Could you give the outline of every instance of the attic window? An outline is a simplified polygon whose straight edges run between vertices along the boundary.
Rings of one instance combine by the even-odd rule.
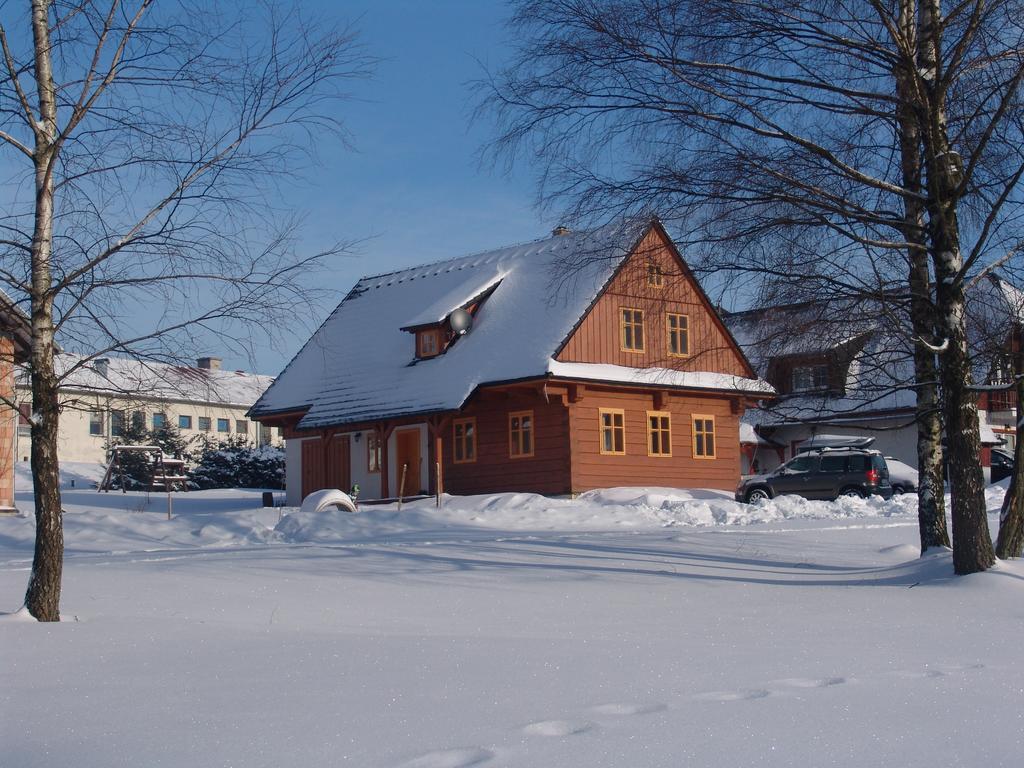
[[[620,342],[622,351],[635,352],[644,352],[644,310],[629,308],[621,308]]]
[[[652,261],[647,264],[647,284],[652,287],[663,287],[664,283],[664,273],[660,265]]]
[[[800,392],[820,391],[828,389],[828,366],[824,364],[795,366],[792,375],[792,392]]]
[[[435,328],[417,332],[417,357],[422,358],[427,358],[437,356],[440,352],[440,330]]]

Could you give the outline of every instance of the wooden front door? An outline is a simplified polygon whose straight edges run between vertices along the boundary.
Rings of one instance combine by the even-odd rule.
[[[324,465],[323,446],[320,438],[303,440],[301,444],[301,472],[302,494],[303,499],[311,493],[324,487]]]
[[[421,474],[420,429],[405,429],[395,431],[396,445],[396,468],[395,489],[402,495],[406,496],[420,493]],[[402,482],[403,469],[405,479],[403,488]]]
[[[326,487],[339,489],[347,493],[351,488],[351,459],[350,440],[349,435],[332,437],[327,446],[326,477]]]

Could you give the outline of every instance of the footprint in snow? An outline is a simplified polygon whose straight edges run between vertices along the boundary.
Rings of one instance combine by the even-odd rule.
[[[667,709],[667,705],[660,703],[641,704],[637,703],[608,703],[592,707],[590,711],[598,715],[621,716],[629,716],[647,714],[655,712],[663,711]]]
[[[480,765],[490,760],[495,755],[488,750],[476,747],[462,748],[432,751],[419,756],[407,762],[401,764],[400,768],[468,768],[472,766]]]
[[[550,720],[531,723],[523,728],[522,732],[528,735],[534,735],[554,737],[563,737],[585,733],[593,728],[592,723],[582,722],[575,722],[559,720]]]
[[[972,670],[977,670],[984,669],[985,665],[982,663],[974,663],[976,664],[956,665],[933,665],[933,670],[940,670],[945,673],[948,674]]]
[[[924,670],[901,670],[891,673],[898,677],[906,679],[928,679],[945,677],[946,673],[937,669],[928,669]]]
[[[847,678],[839,677],[829,677],[820,679],[802,678],[788,678],[777,681],[779,684],[795,688],[824,688],[843,684],[848,682]]]
[[[755,690],[737,691],[723,691],[711,692],[700,694],[695,697],[700,700],[713,701],[720,701],[724,702],[733,701],[753,700],[765,698],[771,695],[770,691],[763,689],[753,689]]]

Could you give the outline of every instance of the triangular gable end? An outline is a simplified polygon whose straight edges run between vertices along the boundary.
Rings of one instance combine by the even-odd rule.
[[[757,378],[753,368],[722,320],[660,221],[653,219],[552,357],[559,362],[609,364],[632,368],[665,368],[683,371],[700,371],[720,373],[747,378]],[[643,323],[642,340],[624,338],[622,314],[624,310],[642,313]]]

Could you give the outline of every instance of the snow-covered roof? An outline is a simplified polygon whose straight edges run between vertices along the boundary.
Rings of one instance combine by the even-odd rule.
[[[623,367],[618,365],[565,362],[549,360],[548,371],[551,375],[563,378],[602,382],[712,390],[739,391],[754,394],[774,394],[774,390],[764,379],[751,379],[724,373],[681,371],[656,367],[644,368]]]
[[[785,306],[730,314],[725,319],[730,331],[753,365],[762,371],[769,360],[783,357],[821,355],[837,351],[857,341],[877,327],[876,318],[866,314],[863,307],[856,307],[843,302],[833,301],[810,305]]]
[[[273,377],[241,371],[209,369],[149,362],[131,358],[107,356],[105,365],[99,360],[86,361],[81,355],[62,353],[55,356],[55,365],[63,390],[74,390],[120,397],[132,396],[147,399],[187,401],[247,407],[254,403],[273,381]],[[23,368],[18,373],[20,385],[27,383],[27,371]]]
[[[835,301],[812,305],[786,306],[728,316],[724,320],[760,375],[767,377],[774,361],[794,355],[818,355],[841,358],[847,361],[841,368],[845,375],[842,394],[813,392],[788,394],[749,412],[751,423],[767,425],[797,422],[816,422],[912,409],[917,401],[913,385],[913,351],[906,333],[892,325],[893,319],[868,302],[861,305]]]
[[[811,423],[852,421],[910,413],[917,405],[914,384],[913,342],[909,329],[909,320],[901,311],[897,299],[885,307],[870,299],[858,303],[847,300],[822,301],[816,304],[792,305],[731,314],[723,319],[761,376],[766,376],[773,361],[796,354],[837,354],[849,361],[842,393],[798,393],[785,395],[748,412],[751,423],[765,426],[799,422]],[[972,368],[975,382],[983,382],[989,377],[994,358],[1002,352],[1009,328],[1024,315],[1024,291],[994,274],[973,283],[968,292],[968,331],[972,349]],[[983,442],[988,440],[983,428]]]
[[[253,416],[309,409],[297,426],[307,428],[459,409],[479,385],[555,375],[562,370],[551,358],[650,226],[650,222],[629,222],[586,232],[577,232],[395,272],[361,279],[252,408]],[[476,313],[472,329],[438,357],[416,361],[412,336],[402,328],[443,321],[451,311],[494,289]],[[638,369],[616,368],[612,376],[593,367],[571,369],[574,377],[612,381],[635,380]],[[699,373],[675,385],[736,389],[716,378],[700,379]]]
[[[503,274],[499,271],[495,274],[484,268],[475,280],[467,280],[431,303],[428,307],[415,315],[403,325],[402,329],[441,323],[455,310],[464,307],[496,286],[501,281]]]

